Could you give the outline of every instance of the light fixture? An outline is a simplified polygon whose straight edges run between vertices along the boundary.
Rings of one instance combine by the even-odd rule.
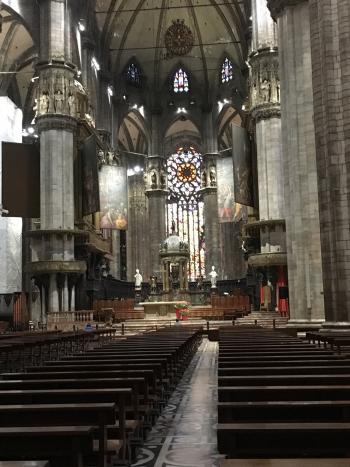
[[[187,111],[185,107],[178,107],[177,112],[178,113],[187,113]]]
[[[39,79],[39,76],[34,76],[31,80],[31,82],[34,82]]]
[[[113,97],[114,93],[114,90],[112,86],[110,84],[107,88],[107,93],[109,97]]]
[[[129,176],[133,176],[135,173],[133,169],[128,169],[127,172],[128,177]]]
[[[33,135],[35,133],[35,129],[34,128],[30,126],[27,130],[28,134]]]
[[[84,32],[86,30],[85,21],[81,19],[80,21],[79,19],[78,26],[80,32]]]
[[[133,170],[134,170],[135,173],[139,173],[141,170],[140,166],[136,165],[138,166],[135,166]]]
[[[243,103],[242,108],[242,110],[245,111],[246,109],[246,107]]]
[[[94,68],[96,72],[99,71],[100,71],[100,66],[96,58],[94,57],[92,57],[91,62],[92,67]]]
[[[22,131],[22,135],[23,137],[27,137],[28,135],[28,133],[26,129],[23,129]]]

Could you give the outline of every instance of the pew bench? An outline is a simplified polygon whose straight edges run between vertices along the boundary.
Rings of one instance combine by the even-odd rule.
[[[330,458],[326,459],[318,458],[313,459],[303,458],[297,459],[225,459],[220,463],[220,467],[349,467],[349,460],[347,459]]]
[[[326,385],[310,385],[300,386],[296,385],[292,386],[286,386],[281,385],[277,386],[240,386],[226,387],[222,386],[218,388],[218,398],[219,402],[258,401],[269,401],[306,400],[310,401],[315,400],[347,400],[349,395],[350,389],[350,385],[336,385],[332,386]]]
[[[224,453],[230,458],[260,457],[264,458],[285,457],[350,457],[350,446],[349,442],[350,430],[350,423],[299,423],[232,423],[218,424],[217,431],[219,453]]]
[[[83,456],[93,453],[93,432],[94,428],[91,426],[65,426],[53,427],[49,426],[37,427],[0,427],[0,455],[2,460],[17,460],[21,458],[28,458],[37,459],[47,458],[50,462],[50,467],[83,467]]]
[[[221,402],[218,403],[218,423],[245,422],[299,422],[329,422],[346,421],[350,422],[350,400],[320,401],[267,401],[255,401]]]

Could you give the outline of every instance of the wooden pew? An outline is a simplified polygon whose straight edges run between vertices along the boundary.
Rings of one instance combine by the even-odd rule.
[[[218,424],[217,430],[218,436],[218,449],[230,458],[259,457],[265,458],[278,457],[350,457],[350,446],[348,441],[350,434],[350,423],[340,423],[232,423]]]
[[[350,422],[350,400],[331,401],[327,400],[315,401],[316,400],[307,401],[303,400],[299,401],[270,401],[226,402],[218,402],[218,423],[245,422],[285,422],[330,422],[345,421]]]
[[[93,450],[93,426],[66,426],[53,427],[49,426],[37,427],[0,427],[0,446],[1,458],[4,460],[17,460],[20,458],[48,458],[50,461],[50,467],[83,467],[83,456],[90,454]]]
[[[324,459],[319,458],[311,459],[304,458],[294,459],[284,459],[225,459],[220,463],[220,467],[349,467],[349,460],[347,459],[330,458]]]
[[[113,403],[96,403],[92,404],[39,404],[17,405],[0,405],[0,427],[30,427],[70,425],[77,425],[82,426],[89,425],[98,426],[98,467],[107,466],[108,441],[107,432],[107,426],[115,424],[116,418],[116,405]]]
[[[0,467],[49,467],[49,462],[47,461],[9,461],[1,462],[0,460]]]

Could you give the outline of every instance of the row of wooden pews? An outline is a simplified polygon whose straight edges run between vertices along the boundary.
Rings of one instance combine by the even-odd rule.
[[[333,467],[350,465],[350,461],[339,458],[350,458],[350,359],[336,354],[330,349],[325,349],[273,330],[237,328],[220,328],[218,367],[218,425],[217,434],[219,451],[229,458],[221,465],[227,467],[233,466],[250,467],[258,465],[289,466],[328,465]],[[311,458],[328,458],[328,464],[322,463]],[[276,461],[281,458],[288,459],[283,462]],[[255,459],[268,459],[258,463]]]
[[[135,459],[137,448],[141,446],[146,434],[155,421],[201,342],[201,332],[195,327],[168,328],[149,333],[111,341],[100,347],[65,356],[57,360],[46,361],[44,365],[28,367],[24,373],[2,373],[0,381],[0,461],[27,459],[50,459],[50,467],[106,466],[116,462],[127,465]]]

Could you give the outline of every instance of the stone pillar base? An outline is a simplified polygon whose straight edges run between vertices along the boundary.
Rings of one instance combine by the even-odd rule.
[[[322,326],[322,330],[329,331],[333,331],[331,330],[338,331],[343,331],[341,330],[348,331],[350,328],[350,322],[335,322],[325,321]]]
[[[320,319],[307,320],[305,319],[290,319],[287,324],[287,328],[301,328],[307,330],[307,329],[312,330],[318,330],[318,329],[322,328],[323,324],[324,324],[324,320]]]

